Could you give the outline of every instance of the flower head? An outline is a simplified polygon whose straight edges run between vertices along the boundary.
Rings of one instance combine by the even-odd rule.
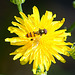
[[[35,5],[33,8],[33,14],[29,15],[28,14],[28,18],[23,12],[20,12],[20,14],[22,17],[22,19],[19,17],[14,16],[17,22],[13,22],[12,20],[12,24],[17,27],[13,27],[13,26],[8,27],[8,29],[10,32],[11,33],[15,33],[19,36],[18,37],[6,38],[5,40],[6,42],[10,42],[11,45],[23,46],[17,49],[12,53],[9,54],[11,55],[15,55],[13,59],[14,60],[18,59],[19,57],[20,59],[20,61],[22,65],[26,64],[29,60],[29,64],[31,64],[33,60],[33,70],[34,74],[35,74],[38,67],[38,65],[43,73],[45,69],[47,71],[48,71],[50,66],[52,62],[55,63],[56,63],[55,59],[53,58],[55,57],[59,60],[64,63],[66,62],[64,58],[59,54],[62,54],[68,56],[69,56],[68,50],[69,51],[71,51],[71,48],[66,45],[71,45],[73,44],[69,42],[65,42],[67,38],[67,36],[71,36],[71,33],[67,33],[66,30],[67,29],[58,30],[63,24],[65,20],[65,18],[64,18],[60,21],[53,21],[56,16],[56,14],[53,15],[52,12],[48,11],[46,11],[46,12],[42,17],[40,21],[40,17],[38,9]]]

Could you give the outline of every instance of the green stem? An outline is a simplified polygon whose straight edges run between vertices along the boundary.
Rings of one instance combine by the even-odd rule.
[[[38,67],[36,73],[36,75],[47,75],[47,71],[41,72],[41,70],[39,66]]]
[[[75,27],[75,21],[71,26],[67,31],[67,32],[71,32]]]
[[[44,73],[40,72],[37,72],[36,75],[47,75],[47,71],[43,72]]]
[[[47,71],[41,72],[41,70],[39,66],[38,67],[36,71],[36,74],[33,75],[47,75]],[[32,69],[32,71],[33,71],[33,70]]]
[[[22,8],[22,4],[17,4],[17,5],[19,12],[23,12]]]

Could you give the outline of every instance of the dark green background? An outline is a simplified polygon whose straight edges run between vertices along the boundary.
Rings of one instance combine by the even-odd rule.
[[[7,31],[8,26],[12,25],[11,24],[12,19],[13,20],[15,21],[14,17],[12,16],[21,16],[18,13],[17,6],[9,2],[11,1],[8,0],[0,0],[0,75],[3,75],[1,74],[6,75],[32,75],[32,70],[31,72],[32,66],[32,65],[27,64],[24,66],[20,65],[19,60],[13,61],[13,56],[9,56],[9,53],[14,51],[17,47],[15,46],[10,46],[10,44],[9,43],[5,43],[4,40],[7,37],[12,37],[17,35],[13,34],[10,34],[8,30]],[[41,17],[43,13],[44,14],[46,10],[52,11],[55,14],[57,14],[57,18],[54,20],[61,20],[63,17],[67,19],[66,20],[63,26],[62,27],[62,28],[67,27],[69,28],[73,23],[74,21],[75,23],[75,10],[72,5],[72,0],[26,0],[26,1],[23,5],[23,10],[25,14],[26,12],[26,16],[27,14],[31,14],[32,12],[32,8],[34,5],[38,7],[41,15]],[[57,63],[56,64],[52,64],[50,70],[48,71],[48,75],[75,75],[75,60],[73,60],[70,56],[69,58],[65,56],[63,56],[66,60],[67,62],[64,64],[62,63],[56,59]],[[68,37],[68,41],[73,42],[75,41],[75,30],[72,31],[72,36],[70,37]]]

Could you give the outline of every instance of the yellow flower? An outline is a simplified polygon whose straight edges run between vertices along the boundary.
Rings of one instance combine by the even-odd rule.
[[[71,36],[71,33],[67,33],[66,30],[67,29],[58,30],[63,24],[65,20],[65,18],[64,18],[60,21],[53,21],[53,20],[56,16],[56,14],[53,15],[51,11],[46,11],[46,12],[42,17],[40,21],[40,17],[38,9],[35,5],[33,8],[33,14],[29,15],[28,14],[28,18],[23,12],[20,12],[20,15],[23,17],[21,18],[14,16],[17,22],[12,22],[12,24],[17,27],[13,27],[13,26],[8,27],[8,29],[10,32],[11,33],[15,33],[19,36],[16,37],[8,38],[5,39],[6,42],[10,42],[11,45],[23,46],[17,49],[12,53],[9,54],[11,55],[15,55],[13,59],[14,60],[18,59],[19,57],[20,59],[20,63],[23,65],[27,63],[29,60],[29,64],[31,64],[33,60],[33,73],[36,74],[36,71],[38,67],[39,66],[41,70],[41,72],[44,72],[44,70],[48,71],[52,62],[55,63],[56,63],[55,59],[53,58],[55,57],[59,60],[64,63],[66,62],[64,58],[59,54],[62,54],[68,56],[69,56],[68,50],[69,51],[71,51],[71,48],[66,45],[71,45],[73,44],[69,42],[65,42],[67,38],[67,36]]]

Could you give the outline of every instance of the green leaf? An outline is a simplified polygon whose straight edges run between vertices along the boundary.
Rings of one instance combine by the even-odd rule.
[[[75,1],[73,1],[73,6],[75,9]]]
[[[75,27],[75,21],[67,31],[68,32],[72,32],[72,31]]]

